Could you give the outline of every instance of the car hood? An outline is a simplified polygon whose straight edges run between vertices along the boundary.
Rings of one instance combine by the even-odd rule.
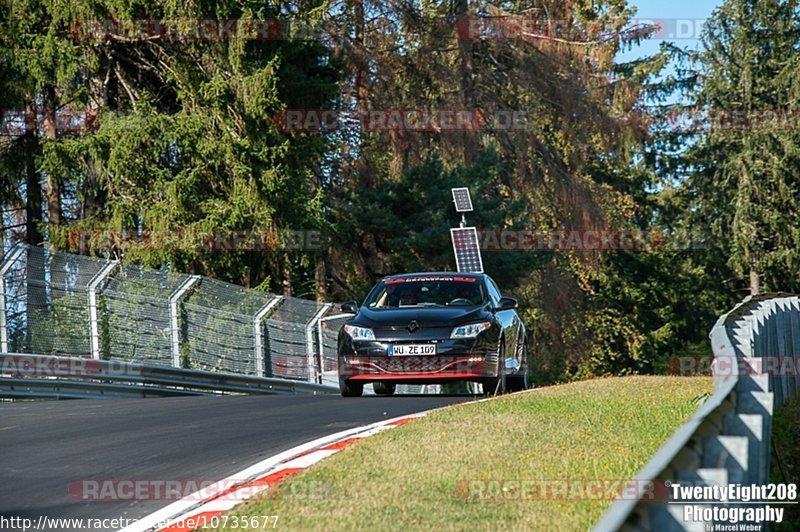
[[[470,306],[468,307],[421,307],[394,309],[370,309],[362,306],[352,323],[378,330],[387,329],[404,329],[412,320],[416,321],[420,328],[457,326],[464,323],[491,318],[491,313],[483,306]]]

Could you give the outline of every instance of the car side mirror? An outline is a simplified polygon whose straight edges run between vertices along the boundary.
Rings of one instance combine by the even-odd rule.
[[[508,297],[502,297],[497,304],[494,309],[495,311],[499,311],[515,309],[517,307],[518,303],[516,299]]]
[[[358,313],[358,304],[356,300],[352,300],[342,304],[340,308],[343,313],[356,314]]]

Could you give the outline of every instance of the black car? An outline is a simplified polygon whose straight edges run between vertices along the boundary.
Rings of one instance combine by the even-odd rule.
[[[485,395],[528,389],[528,367],[525,328],[516,311],[517,301],[508,297],[502,297],[494,281],[485,274],[459,273],[415,273],[385,277],[372,289],[361,307],[354,301],[342,304],[342,311],[357,314],[343,325],[338,335],[338,358],[340,390],[343,396],[362,396],[364,384],[372,383],[376,394],[387,395],[394,393],[396,384],[437,384],[456,381],[470,381],[482,383]]]

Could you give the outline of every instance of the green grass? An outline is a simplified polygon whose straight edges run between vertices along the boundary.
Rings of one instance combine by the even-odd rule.
[[[792,399],[775,409],[773,418],[772,437],[772,453],[770,463],[770,483],[789,483],[800,484],[800,399]],[[800,508],[796,505],[786,505],[783,522],[771,525],[771,529],[779,532],[797,530],[797,523],[800,519]]]
[[[482,480],[614,481],[631,479],[636,472],[698,407],[697,398],[712,389],[711,379],[671,377],[628,377],[593,380],[552,387],[490,401],[445,409],[359,442],[308,469],[304,473],[235,509],[239,515],[279,515],[278,528],[285,530],[354,530],[367,528],[397,530],[468,530],[530,529],[586,530],[592,526],[609,506],[612,500],[494,500],[468,501],[463,495],[467,481]]]

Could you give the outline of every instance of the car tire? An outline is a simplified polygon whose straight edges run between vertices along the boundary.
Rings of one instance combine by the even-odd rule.
[[[386,396],[395,394],[396,384],[392,383],[378,382],[373,383],[373,388],[376,395]]]
[[[355,383],[351,381],[344,379],[340,379],[339,382],[340,392],[343,397],[361,397],[363,393],[363,389],[364,385],[360,383]]]
[[[483,380],[483,395],[487,397],[503,395],[506,391],[507,383],[507,378],[504,374],[498,377],[487,378]]]
[[[507,381],[507,388],[509,392],[523,391],[531,388],[528,375],[527,356],[527,347],[523,345],[523,350],[522,357],[523,363],[518,372],[513,375],[508,376]]]
[[[528,375],[527,371],[527,367],[522,367],[517,374],[512,375],[507,377],[507,390],[510,392],[515,392],[522,391],[526,390],[530,388]]]

